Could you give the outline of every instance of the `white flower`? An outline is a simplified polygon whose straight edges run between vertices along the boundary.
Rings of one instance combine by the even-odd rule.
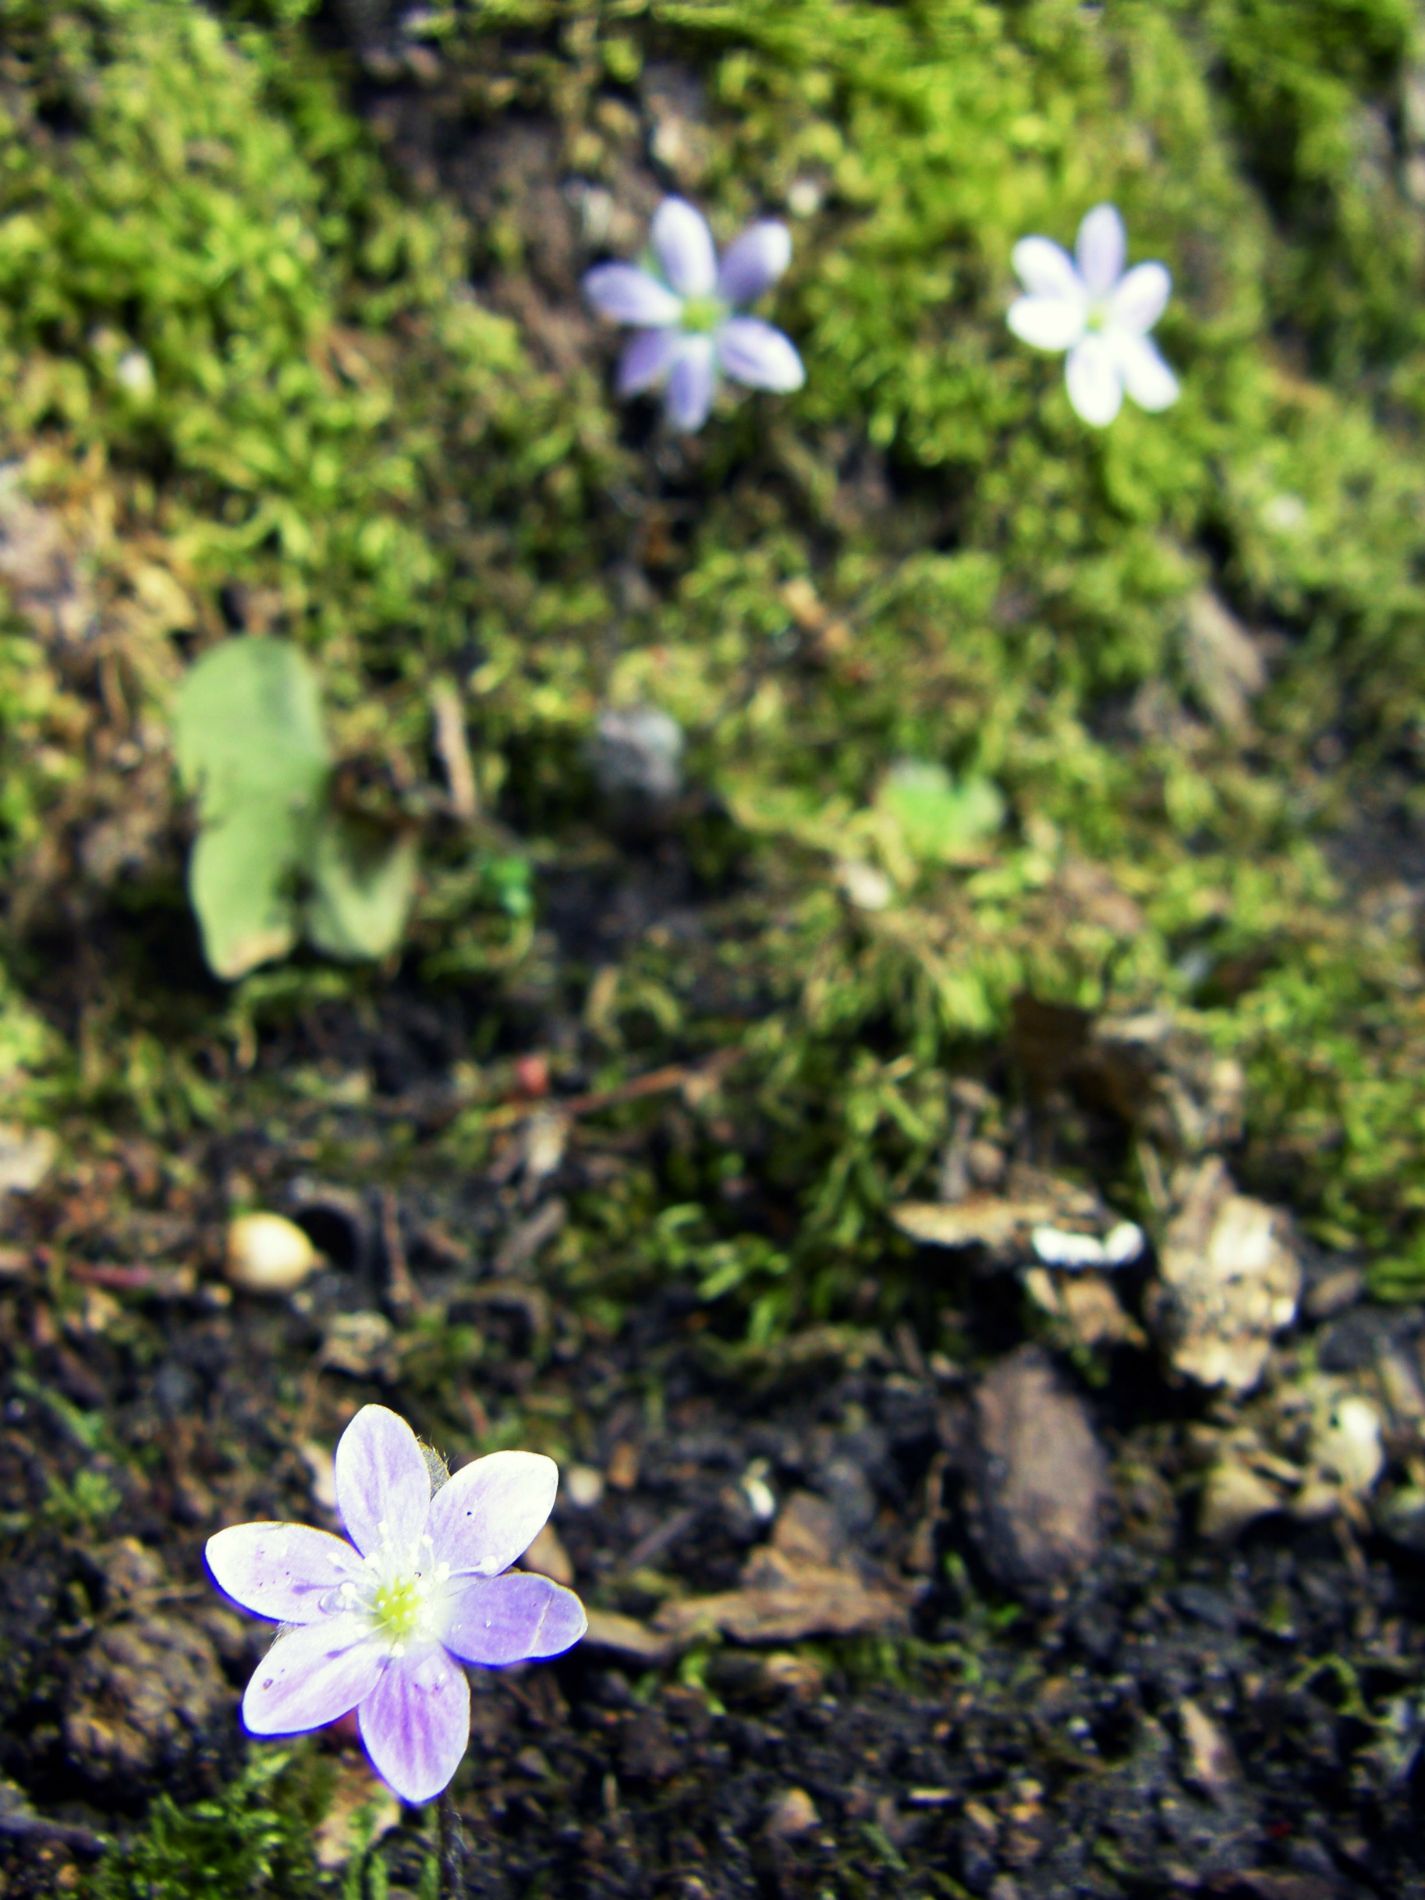
[[[1027,237],[1015,245],[1011,262],[1026,292],[1011,305],[1007,320],[1014,334],[1037,349],[1067,351],[1066,384],[1070,403],[1083,421],[1105,427],[1118,414],[1124,391],[1142,408],[1153,413],[1167,408],[1179,395],[1178,381],[1147,334],[1165,309],[1171,287],[1170,273],[1160,262],[1145,262],[1124,273],[1126,234],[1117,208],[1104,203],[1089,211],[1079,227],[1074,260],[1061,246],[1042,236]]]
[[[638,326],[619,363],[618,390],[624,397],[661,386],[668,420],[678,430],[696,432],[707,417],[721,373],[749,387],[785,392],[800,388],[806,378],[799,354],[783,333],[760,319],[736,314],[737,309],[760,298],[783,272],[790,258],[790,236],[785,226],[769,219],[752,224],[732,243],[719,264],[709,227],[699,211],[682,199],[668,197],[660,206],[651,224],[649,269],[615,262],[595,267],[583,279],[584,294],[604,318]]]

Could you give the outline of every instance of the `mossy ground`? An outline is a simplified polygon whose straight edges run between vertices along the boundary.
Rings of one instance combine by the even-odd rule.
[[[540,1197],[518,1194],[527,1054],[545,1057],[555,1099],[594,1096],[513,1342],[454,1294],[395,1327],[361,1377],[453,1440],[471,1429],[452,1392],[494,1390],[487,1426],[587,1456],[590,1408],[566,1366],[591,1353],[624,1380],[647,1314],[707,1355],[773,1352],[820,1323],[911,1334],[930,1352],[1005,1343],[963,1288],[952,1313],[885,1211],[931,1193],[968,1078],[990,1089],[990,1135],[1096,1187],[1152,1229],[1180,1134],[1042,1083],[1022,1029],[1025,998],[1098,1017],[1155,1011],[1247,1077],[1232,1170],[1394,1301],[1425,1294],[1425,459],[1425,88],[1415,11],[1402,0],[1213,0],[1213,5],[721,0],[438,0],[423,9],[291,0],[0,0],[0,736],[0,863],[5,879],[0,1065],[5,1117],[58,1132],[63,1159],[26,1218],[25,1313],[5,1355],[76,1398],[65,1355],[96,1358],[87,1412],[118,1408],[107,1455],[155,1541],[197,1551],[199,1506],[165,1530],[137,1401],[190,1323],[230,1395],[251,1353],[279,1407],[329,1435],[351,1377],[313,1366],[304,1326],[148,1304],[67,1269],[192,1262],[236,1202],[281,1199],[298,1177],[388,1193],[489,1259]],[[402,956],[378,971],[298,958],[225,989],[204,974],[182,884],[187,817],[173,782],[168,716],[191,655],[241,631],[295,639],[318,665],[351,801],[422,838],[423,885]],[[610,399],[610,340],[581,306],[577,277],[601,249],[630,254],[664,190],[702,202],[722,238],[763,209],[790,218],[795,258],[774,307],[809,367],[799,396],[728,404],[687,443]],[[1108,197],[1124,210],[1134,257],[1163,257],[1176,289],[1159,334],[1185,390],[1175,409],[1090,432],[1069,411],[1058,363],[1019,347],[1004,328],[1013,241],[1032,230],[1069,238],[1083,210]],[[631,835],[592,799],[588,745],[600,707],[651,701],[688,732],[688,794],[649,831]],[[955,863],[921,858],[878,815],[885,772],[909,757],[997,787],[1004,823]],[[235,1821],[225,1891],[300,1890],[280,1820],[270,1841]],[[753,1877],[852,1893],[896,1847],[872,1803],[838,1886],[771,1856]],[[227,1395],[188,1446],[211,1476],[257,1420]],[[436,718],[455,696],[477,809],[453,810]],[[1146,1892],[1123,1843],[1096,1856],[1093,1892]],[[70,1491],[40,1540],[77,1539],[97,1502]],[[142,1842],[98,1892],[154,1892]],[[848,896],[848,860],[890,876],[884,909]],[[151,1839],[211,1840],[212,1819],[162,1812]],[[1381,1737],[1401,1698],[1383,1677],[1360,1692]],[[1244,690],[1205,624],[1262,671]],[[655,1429],[654,1374],[626,1400]]]

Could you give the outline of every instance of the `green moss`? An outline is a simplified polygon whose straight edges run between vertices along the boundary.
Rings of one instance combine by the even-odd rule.
[[[791,208],[796,256],[774,306],[810,366],[797,398],[741,401],[674,456],[634,450],[605,389],[605,341],[575,328],[576,284],[541,265],[534,199],[507,185],[474,227],[424,177],[417,190],[347,106],[344,69],[316,46],[306,0],[208,11],[147,0],[0,3],[0,367],[12,453],[101,608],[130,729],[101,698],[83,646],[27,646],[25,605],[0,651],[0,709],[15,759],[0,793],[0,861],[27,892],[72,891],[71,861],[55,848],[133,807],[133,731],[163,721],[182,665],[232,619],[295,637],[318,657],[339,752],[390,778],[403,812],[426,797],[431,689],[452,680],[465,698],[478,793],[509,830],[457,834],[430,827],[412,960],[431,989],[487,986],[482,1058],[509,1017],[581,1009],[600,1082],[739,1049],[676,1164],[639,1160],[576,1208],[558,1267],[583,1299],[673,1274],[730,1303],[761,1334],[855,1298],[874,1269],[887,1310],[909,1293],[883,1265],[886,1204],[928,1187],[950,1124],[946,1075],[967,1067],[1014,1088],[1003,1041],[1014,997],[1183,1008],[1250,1069],[1246,1173],[1340,1243],[1382,1258],[1393,1290],[1419,1288],[1423,1133],[1411,1093],[1419,967],[1398,909],[1355,899],[1353,827],[1420,823],[1409,781],[1425,687],[1425,486],[1415,441],[1425,381],[1409,147],[1415,28],[1402,0],[1113,7],[743,0],[577,7],[437,0],[418,31],[442,62],[427,105],[451,142],[514,114],[546,135],[557,173],[622,189],[646,160],[627,94],[652,62],[676,62],[703,87],[677,178],[726,236],[759,208]],[[14,931],[15,1040],[33,1074],[78,1061],[74,1096],[168,1132],[239,1114],[197,1059],[215,1031],[248,1063],[268,1033],[322,1007],[379,1013],[381,984],[297,968],[254,978],[226,1004],[195,990],[177,1035],[147,984],[185,929],[167,771],[158,755],[142,790],[158,810],[143,874],[83,871],[89,899],[126,919],[76,1055],[47,1045],[34,1011],[36,913]],[[649,934],[620,948],[612,989],[540,928],[549,887],[613,860],[591,823],[583,748],[601,700],[661,702],[688,727],[692,778],[709,796],[679,835],[704,888],[695,947]],[[1013,242],[1031,229],[1069,239],[1084,209],[1107,197],[1124,207],[1133,257],[1164,257],[1178,287],[1161,335],[1185,387],[1174,411],[1087,431],[1067,408],[1059,362],[1020,348],[1004,326]],[[905,759],[985,787],[1004,819],[968,852],[904,851],[885,828],[885,773]],[[1234,730],[1207,717],[1187,633],[1201,588],[1221,596],[1269,653],[1271,681]],[[437,1145],[463,1167],[491,1150],[479,1092]],[[501,313],[534,299],[560,334],[555,349]],[[848,859],[890,877],[882,908],[857,903]],[[615,1118],[626,1133],[663,1111],[635,1104]]]
[[[271,1748],[255,1753],[218,1796],[183,1805],[162,1793],[152,1802],[143,1832],[106,1856],[84,1887],[85,1900],[278,1900],[297,1900],[331,1890],[315,1863],[312,1833],[329,1796],[330,1775],[302,1755]]]

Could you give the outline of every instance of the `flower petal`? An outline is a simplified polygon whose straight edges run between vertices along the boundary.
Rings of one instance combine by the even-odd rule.
[[[711,232],[701,213],[683,199],[672,197],[663,201],[653,219],[650,235],[654,252],[669,284],[683,298],[707,296],[713,292],[716,279],[716,258]]]
[[[378,1681],[386,1655],[386,1645],[371,1636],[367,1619],[353,1612],[326,1616],[279,1636],[249,1681],[242,1703],[243,1722],[250,1733],[260,1736],[292,1734],[320,1727],[346,1714],[366,1697]]]
[[[1066,382],[1069,401],[1082,420],[1095,426],[1106,426],[1118,414],[1122,398],[1122,381],[1114,348],[1101,334],[1090,334],[1073,346],[1066,360]]]
[[[1126,236],[1121,216],[1114,205],[1102,204],[1090,210],[1081,223],[1076,241],[1076,254],[1079,273],[1091,296],[1105,296],[1110,292],[1122,274],[1126,248]]]
[[[1042,236],[1031,236],[1017,242],[1012,253],[1013,267],[1029,296],[1084,302],[1084,288],[1073,262],[1062,246]]]
[[[717,276],[716,293],[728,303],[737,306],[753,302],[765,294],[787,268],[791,253],[791,238],[787,227],[778,220],[762,220],[752,224],[735,239],[723,257]]]
[[[1146,262],[1128,272],[1110,294],[1109,321],[1113,326],[1141,334],[1152,328],[1162,314],[1171,291],[1171,274],[1160,262]]]
[[[655,385],[665,376],[677,350],[682,334],[675,329],[663,328],[639,330],[629,341],[621,354],[617,376],[617,391],[620,396],[636,395]]]
[[[1129,396],[1146,411],[1154,413],[1164,410],[1175,402],[1180,392],[1178,380],[1153,343],[1146,337],[1118,331],[1110,336],[1120,375]]]
[[[323,1614],[322,1600],[361,1570],[361,1558],[345,1540],[317,1529],[293,1523],[271,1522],[230,1526],[208,1539],[204,1554],[210,1572],[220,1590],[251,1613],[283,1622],[306,1625]]]
[[[454,1576],[493,1576],[507,1569],[527,1548],[548,1520],[558,1487],[558,1469],[553,1460],[540,1454],[513,1450],[493,1453],[465,1465],[437,1492],[431,1503],[428,1528],[433,1541],[435,1562],[448,1564]]]
[[[1037,348],[1047,350],[1064,350],[1075,344],[1085,334],[1084,302],[1044,295],[1030,295],[1016,299],[1007,313],[1007,321],[1013,333],[1023,341]]]
[[[336,1447],[335,1482],[338,1507],[349,1536],[364,1555],[384,1545],[399,1552],[413,1548],[425,1528],[430,1501],[430,1477],[424,1457],[410,1425],[389,1409],[373,1404],[362,1407],[348,1425]]]
[[[756,317],[733,317],[721,325],[715,338],[718,360],[727,374],[746,386],[780,392],[788,392],[801,388],[805,381],[805,370],[796,349],[781,331]]]
[[[681,299],[646,271],[625,263],[609,263],[595,267],[586,273],[582,281],[583,294],[599,315],[612,321],[645,325],[669,325],[677,321],[681,311]]]
[[[452,1778],[468,1746],[470,1723],[470,1694],[467,1676],[443,1649],[436,1647],[422,1653],[391,1660],[372,1692],[362,1702],[359,1713],[360,1733],[374,1767],[399,1797],[410,1802],[424,1802],[439,1794]]]
[[[702,426],[710,409],[716,386],[716,370],[713,339],[708,336],[682,336],[667,380],[665,410],[670,424],[680,431],[695,432]]]
[[[531,1573],[512,1572],[494,1579],[468,1582],[451,1593],[443,1639],[449,1649],[466,1662],[489,1667],[560,1655],[581,1638],[587,1628],[587,1617],[578,1596],[548,1579]]]

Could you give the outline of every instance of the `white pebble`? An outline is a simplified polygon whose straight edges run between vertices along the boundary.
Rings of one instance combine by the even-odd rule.
[[[225,1264],[226,1277],[234,1284],[247,1291],[264,1294],[289,1293],[303,1284],[317,1268],[322,1258],[303,1229],[285,1218],[271,1213],[256,1213],[235,1218],[228,1227]]]

